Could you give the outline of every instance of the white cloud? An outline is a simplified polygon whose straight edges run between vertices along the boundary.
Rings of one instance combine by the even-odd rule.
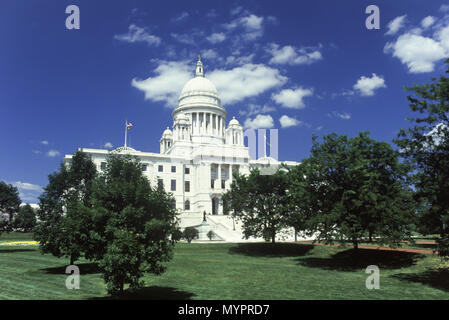
[[[179,22],[189,17],[189,13],[185,11],[181,13],[177,16],[172,19],[170,19],[174,22]]]
[[[38,185],[25,182],[18,181],[10,183],[13,185],[18,188],[20,198],[22,202],[33,203],[37,203],[38,201],[38,196],[44,191],[42,187]]]
[[[449,10],[449,5],[445,4],[444,4],[440,6],[439,11],[444,12],[448,12]]]
[[[113,148],[113,144],[110,142],[106,142],[103,147],[106,148],[111,149],[109,148]]]
[[[302,48],[298,49],[292,46],[287,45],[281,48],[276,44],[271,44],[267,50],[272,56],[269,62],[273,64],[286,64],[293,65],[306,64],[310,64],[317,61],[322,59],[321,52],[314,48]]]
[[[239,29],[239,36],[244,40],[249,40],[249,41],[257,39],[263,35],[263,24],[264,18],[257,16],[253,14],[248,14],[248,15],[238,18],[230,22],[223,25],[228,31]]]
[[[399,16],[389,22],[387,26],[388,30],[385,34],[388,35],[393,35],[397,33],[404,25],[405,23],[406,15],[402,15],[404,16]]]
[[[56,150],[50,150],[46,153],[47,155],[47,156],[51,157],[55,157],[61,154],[60,153],[60,152]]]
[[[286,76],[282,76],[278,70],[262,64],[245,64],[228,70],[222,69],[217,69],[206,73],[207,77],[215,84],[219,92],[219,96],[224,104],[231,104],[247,98],[259,95],[270,89],[283,85],[287,80]],[[173,108],[177,106],[177,100],[182,89],[185,83],[192,78],[193,72],[193,67],[190,61],[157,61],[158,65],[154,71],[156,75],[143,80],[137,79],[132,79],[132,85],[145,93],[145,99],[156,102],[165,102],[165,106]]]
[[[448,56],[449,54],[449,26],[445,26],[447,27],[440,28],[435,34],[437,41],[439,41],[440,45],[444,48],[445,52],[445,56]]]
[[[42,154],[42,151],[38,150],[33,150],[31,151],[35,154]]]
[[[236,7],[232,9],[231,8],[230,14],[232,15],[236,15],[243,11],[243,8],[240,6],[238,6]]]
[[[42,140],[44,141],[39,142],[44,145],[48,145],[50,143],[46,140]]]
[[[221,43],[222,42],[226,39],[226,35],[224,33],[220,32],[221,33],[214,33],[212,34],[208,37],[206,39],[213,44]]]
[[[257,30],[262,28],[263,17],[259,17],[253,14],[248,15],[248,16],[241,18],[241,22],[246,28],[250,29]]]
[[[127,34],[115,35],[114,38],[121,41],[132,43],[139,42],[145,42],[149,45],[153,45],[157,46],[161,43],[161,39],[159,37],[152,35],[144,28],[139,27],[132,23],[129,27]]]
[[[171,33],[170,35],[176,40],[181,43],[191,45],[195,45],[195,42],[193,34],[185,34]]]
[[[254,54],[251,54],[247,56],[240,56],[232,55],[227,57],[225,62],[227,66],[228,65],[234,65],[239,66],[237,65],[251,64],[254,57]]]
[[[219,58],[219,56],[217,52],[213,49],[207,49],[201,53],[201,57],[204,57],[206,59],[214,60],[218,58]]]
[[[337,117],[344,120],[348,120],[351,119],[351,114],[345,112],[341,113],[336,111],[332,111],[334,112],[328,114],[329,117]]]
[[[192,66],[186,61],[157,61],[159,65],[154,71],[157,75],[144,80],[134,79],[132,81],[132,85],[145,93],[145,99],[156,102],[165,102],[165,106],[173,108],[177,106],[177,100],[184,85],[188,80],[192,78]]]
[[[387,43],[384,48],[384,53],[389,54],[399,59],[402,63],[406,65],[410,73],[421,73],[432,72],[435,68],[435,64],[449,56],[449,15],[445,14],[443,18],[439,20],[433,16],[427,16],[422,19],[419,26],[411,27],[398,36],[395,40]],[[439,10],[444,12],[449,11],[449,5],[443,5]]]
[[[244,127],[248,129],[271,128],[274,126],[274,122],[272,117],[269,115],[264,115],[258,114],[254,119],[248,118],[245,120]]]
[[[430,72],[434,70],[434,64],[438,61],[446,57],[447,53],[441,43],[431,38],[409,33],[406,33],[398,37],[398,38],[394,43],[387,43],[384,49],[384,53],[392,53],[393,56],[398,58],[402,63],[407,65],[410,73],[419,73]],[[439,34],[442,39],[439,40],[446,44],[446,39],[449,40],[449,31],[447,35],[444,28]]]
[[[313,90],[300,87],[296,89],[285,89],[276,94],[272,94],[272,99],[277,103],[283,106],[288,108],[301,109],[305,107],[303,100],[304,98],[313,94]]]
[[[428,16],[426,17],[421,21],[421,25],[423,28],[427,28],[431,26],[435,23],[436,19],[436,18],[432,16]]]
[[[282,128],[286,128],[294,126],[297,126],[303,123],[295,118],[284,115],[280,117],[279,121],[280,123]]]
[[[231,104],[250,97],[256,96],[268,90],[282,85],[287,81],[286,77],[281,75],[279,70],[272,68],[262,64],[246,64],[229,70],[218,69],[208,73],[208,77],[216,86],[219,92],[220,97],[224,104]]]
[[[240,110],[239,113],[241,115],[246,115],[249,117],[256,114],[262,114],[271,112],[276,110],[276,108],[265,105],[264,106],[253,104],[249,104],[247,110]]]
[[[371,78],[363,76],[361,76],[361,77],[353,87],[353,88],[359,92],[361,96],[372,96],[374,95],[374,91],[380,88],[384,88],[386,87],[384,78],[380,77],[373,73]]]
[[[31,183],[16,181],[18,182],[11,183],[19,189],[35,191],[41,191],[43,190],[41,186],[35,184],[31,184]]]

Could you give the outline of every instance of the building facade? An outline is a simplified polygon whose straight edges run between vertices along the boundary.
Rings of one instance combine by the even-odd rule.
[[[264,156],[258,159],[250,159],[249,149],[244,143],[244,130],[236,118],[231,119],[227,125],[227,113],[221,102],[215,85],[204,76],[203,65],[199,57],[196,66],[194,77],[185,84],[180,95],[178,105],[172,112],[173,123],[172,128],[168,127],[163,131],[160,141],[160,152],[156,153],[139,151],[126,146],[119,148],[114,151],[136,156],[140,159],[143,172],[148,178],[152,185],[163,185],[166,191],[172,193],[175,200],[173,205],[180,213],[181,227],[192,225],[199,225],[203,219],[204,211],[214,221],[213,217],[226,216],[222,196],[225,191],[229,189],[232,182],[234,173],[248,174],[251,168],[277,168],[281,164],[276,159]],[[83,152],[88,153],[100,171],[105,167],[109,150],[81,148]],[[65,155],[65,161],[69,162],[73,155]],[[229,220],[222,220],[221,225],[229,225]],[[296,162],[286,161],[287,165],[296,165]],[[235,222],[232,227],[235,231]]]

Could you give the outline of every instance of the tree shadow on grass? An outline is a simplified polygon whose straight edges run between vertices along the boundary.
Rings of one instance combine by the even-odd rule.
[[[234,254],[241,254],[249,256],[260,257],[291,257],[302,256],[306,255],[306,254],[315,247],[312,245],[305,244],[285,243],[241,243],[234,246],[229,249],[229,253]]]
[[[393,275],[393,277],[404,281],[419,283],[433,287],[442,290],[449,291],[449,269],[433,269],[420,273],[402,273]]]
[[[435,250],[436,248],[436,244],[426,244],[420,243],[416,243],[412,246],[419,248],[431,250]]]
[[[93,274],[100,273],[100,269],[97,263],[83,263],[79,264],[75,263],[74,265],[75,265],[79,268],[81,276],[82,275],[89,274]],[[46,268],[42,269],[47,273],[52,274],[65,274],[66,268],[68,266],[62,266],[58,267]]]
[[[31,248],[27,249],[23,248],[19,248],[21,249],[0,249],[0,254],[3,253],[9,253],[22,252],[26,252],[35,251],[36,249]]]
[[[122,296],[116,297],[109,296],[103,297],[96,297],[90,299],[94,300],[190,300],[194,295],[193,293],[180,290],[170,287],[150,286],[135,290],[127,289]]]
[[[411,266],[415,264],[417,260],[424,257],[424,255],[415,253],[382,250],[362,249],[348,249],[350,250],[341,251],[328,258],[316,258],[312,257],[308,258],[299,258],[298,263],[304,266],[311,267],[315,267],[325,269],[343,271],[353,271],[363,269],[370,265],[375,265],[382,269],[398,269]]]

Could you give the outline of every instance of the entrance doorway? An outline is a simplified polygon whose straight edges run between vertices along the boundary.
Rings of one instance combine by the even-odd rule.
[[[219,203],[219,199],[217,197],[213,197],[215,198],[212,198],[212,215],[218,215]]]

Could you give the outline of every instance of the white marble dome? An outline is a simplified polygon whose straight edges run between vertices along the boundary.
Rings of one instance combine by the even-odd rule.
[[[197,63],[194,77],[187,82],[184,86],[179,97],[178,106],[173,110],[172,116],[175,120],[178,115],[182,113],[205,112],[211,112],[226,118],[226,110],[221,106],[221,102],[219,98],[218,92],[214,84],[204,76],[204,71],[202,62],[199,59]]]
[[[168,126],[165,131],[163,133],[163,137],[170,137],[172,136],[172,132],[169,128]]]
[[[201,76],[197,76],[186,83],[183,88],[180,97],[187,95],[203,93],[210,94],[218,97],[218,92],[215,86],[210,80],[206,78]]]

